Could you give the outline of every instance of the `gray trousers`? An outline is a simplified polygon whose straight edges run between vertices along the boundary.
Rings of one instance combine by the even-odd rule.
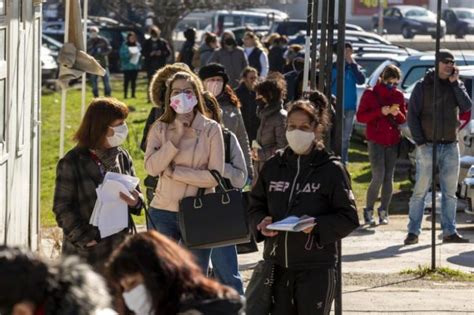
[[[367,192],[366,205],[366,210],[373,210],[377,198],[381,187],[382,188],[381,197],[381,205],[379,209],[387,211],[392,197],[394,171],[397,158],[398,149],[398,145],[389,146],[385,146],[369,141],[368,146],[369,157],[372,174],[372,178]]]

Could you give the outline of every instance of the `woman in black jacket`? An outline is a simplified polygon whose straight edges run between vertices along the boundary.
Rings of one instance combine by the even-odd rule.
[[[291,103],[288,113],[286,135],[289,145],[266,162],[251,193],[251,203],[249,211],[251,225],[258,241],[265,240],[264,259],[275,264],[275,277],[273,287],[273,298],[272,315],[287,314],[309,315],[320,314],[329,314],[335,291],[335,270],[337,257],[336,242],[350,233],[359,226],[357,211],[347,172],[338,158],[331,155],[323,148],[322,137],[328,124],[327,111],[327,99],[320,93],[318,99],[323,105],[302,100]],[[304,215],[312,216],[316,225],[301,232],[279,232],[266,228],[270,223],[279,221],[289,216],[300,217]]]
[[[130,230],[126,228],[119,232],[108,236],[102,235],[97,227],[89,223],[97,198],[96,188],[102,183],[107,172],[112,172],[136,176],[131,157],[121,145],[127,137],[128,129],[125,120],[128,115],[128,108],[124,103],[112,98],[95,98],[89,106],[78,130],[75,135],[76,146],[71,150],[58,162],[53,209],[58,225],[63,231],[63,253],[67,255],[78,255],[85,259],[100,272],[104,262],[115,247],[123,241],[126,235]],[[128,205],[129,213],[136,215],[140,214],[143,202],[138,185],[129,197],[120,192],[120,196]],[[130,217],[129,228],[132,223]]]

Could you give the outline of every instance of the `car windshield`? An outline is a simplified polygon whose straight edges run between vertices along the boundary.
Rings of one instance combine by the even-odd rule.
[[[456,13],[458,17],[458,18],[463,19],[474,19],[474,11],[457,11]]]
[[[425,17],[430,15],[428,10],[422,9],[412,9],[408,11],[405,14],[406,17]]]

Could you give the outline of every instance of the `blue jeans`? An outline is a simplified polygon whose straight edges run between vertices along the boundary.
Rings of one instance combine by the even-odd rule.
[[[177,242],[182,243],[182,239],[181,232],[179,227],[178,222],[177,212],[175,212],[157,209],[150,207],[149,210],[151,219],[154,225],[154,227],[149,221],[147,226],[148,230],[152,229],[156,226],[157,231],[176,241]],[[191,249],[190,252],[196,257],[196,261],[201,268],[204,274],[207,275],[209,265],[209,261],[211,253],[211,249]]]
[[[106,74],[102,78],[104,85],[104,93],[106,97],[111,96],[110,74],[110,73],[108,68],[106,68]],[[91,85],[92,83],[92,89],[94,97],[99,97],[98,80],[98,76],[96,75],[90,75]]]
[[[456,142],[451,144],[438,144],[437,149],[437,162],[442,196],[441,203],[441,226],[444,236],[448,236],[456,233],[456,211],[457,199],[456,195],[460,165],[459,147]],[[421,225],[425,203],[425,197],[430,187],[432,179],[432,159],[433,147],[431,143],[416,147],[416,181],[412,196],[409,203],[409,217],[408,232],[417,235],[421,234]]]
[[[342,145],[341,158],[343,163],[348,163],[348,153],[351,135],[352,135],[353,128],[355,116],[355,110],[344,110],[343,133]]]
[[[215,248],[212,250],[211,259],[214,272],[218,280],[223,284],[233,288],[242,296],[244,295],[243,288],[243,284],[241,276],[238,269],[238,263],[236,245],[232,245],[228,246]]]

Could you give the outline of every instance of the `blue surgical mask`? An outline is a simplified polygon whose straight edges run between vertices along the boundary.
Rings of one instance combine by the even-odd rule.
[[[394,83],[386,83],[384,84],[389,91],[390,91],[396,88],[398,84]]]

